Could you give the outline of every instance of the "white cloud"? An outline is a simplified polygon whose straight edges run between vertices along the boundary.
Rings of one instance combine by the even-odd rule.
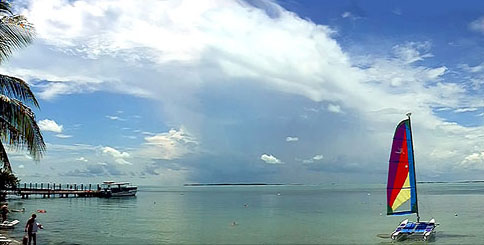
[[[47,119],[45,119],[38,122],[38,124],[39,128],[44,131],[49,131],[57,133],[61,133],[63,129],[63,125],[59,125],[53,120]]]
[[[484,63],[482,63],[480,64],[475,66],[471,66],[467,64],[463,64],[459,67],[466,71],[472,73],[479,73],[484,71]]]
[[[443,77],[449,72],[447,66],[430,66],[425,62],[418,62],[432,57],[430,42],[407,42],[394,46],[390,54],[374,55],[370,50],[360,56],[346,52],[334,37],[335,31],[328,26],[319,25],[276,6],[277,16],[269,16],[264,11],[238,1],[144,1],[142,5],[134,1],[119,2],[103,0],[92,1],[32,0],[23,12],[36,26],[38,37],[30,53],[14,57],[0,69],[8,74],[17,75],[30,81],[41,91],[40,98],[52,98],[59,95],[101,90],[145,97],[161,101],[166,118],[178,125],[186,123],[198,130],[204,118],[197,111],[198,91],[222,81],[230,82],[243,81],[247,84],[305,97],[313,101],[333,105],[333,113],[345,109],[345,116],[356,115],[362,128],[361,133],[371,138],[382,150],[388,143],[388,132],[393,132],[394,124],[408,111],[414,112],[416,137],[421,143],[418,152],[423,154],[429,168],[446,164],[431,158],[431,153],[438,147],[443,151],[455,150],[452,161],[459,162],[470,154],[469,150],[483,146],[475,137],[484,133],[484,127],[469,128],[456,124],[448,124],[434,112],[434,108],[457,109],[483,106],[482,95],[466,94],[467,86],[457,83],[446,82]],[[182,129],[145,138],[144,151],[150,156],[162,159],[174,159],[195,151],[198,143],[195,139],[187,142],[175,137]],[[479,20],[469,28],[482,32],[483,19]],[[47,64],[44,57],[53,57]],[[37,80],[47,81],[36,85]],[[349,12],[341,17],[351,17]],[[364,156],[354,156],[359,160]],[[454,142],[463,142],[457,146]]]
[[[148,1],[141,5],[129,1],[122,4],[103,0],[94,1],[80,0],[73,4],[62,1],[35,0],[30,2],[29,7],[23,12],[36,26],[39,40],[50,47],[51,55],[58,56],[63,65],[42,66],[45,55],[39,57],[40,68],[35,70],[15,68],[9,73],[32,79],[58,81],[54,87],[46,87],[44,92],[51,95],[96,90],[108,88],[112,91],[148,97],[164,101],[165,107],[189,103],[187,99],[203,84],[219,81],[222,76],[225,81],[243,79],[249,82],[255,82],[280,91],[305,96],[315,101],[338,102],[341,107],[372,111],[395,107],[401,104],[408,104],[409,108],[424,107],[435,100],[436,88],[435,81],[446,72],[446,67],[429,68],[411,66],[415,61],[430,57],[430,42],[409,42],[394,47],[395,59],[369,57],[364,59],[366,64],[360,66],[350,55],[344,52],[332,36],[336,32],[327,26],[315,24],[271,3],[278,14],[274,17],[268,16],[264,11],[238,1],[199,1],[195,4],[190,1]],[[412,84],[407,90],[418,91],[419,104],[400,91],[387,88],[388,83],[392,86]],[[52,69],[59,67],[66,67],[65,63],[72,63],[72,68],[82,64],[86,69]],[[187,69],[194,71],[181,78],[178,74]],[[55,88],[60,85],[74,88],[65,90]],[[107,66],[100,69],[98,63],[103,60]],[[173,110],[173,114],[180,115],[179,110]],[[434,82],[429,86],[423,86],[429,81]],[[297,49],[287,49],[287,47],[300,47]],[[57,77],[47,77],[54,73]],[[101,27],[92,29],[92,25]]]
[[[461,166],[462,166],[466,168],[471,168],[484,169],[484,152],[476,152],[478,153],[473,153],[465,157],[463,161],[462,159]]]
[[[59,138],[71,138],[72,136],[72,135],[58,134],[54,135]]]
[[[293,137],[290,136],[286,137],[286,142],[294,142],[299,140],[299,138],[297,137]]]
[[[25,166],[22,164],[18,166],[19,169],[23,169]]]
[[[105,117],[111,120],[125,121],[126,120],[120,117],[116,116],[105,115],[107,116]]]
[[[75,160],[77,161],[88,162],[88,159],[87,159],[83,157],[80,157]]]
[[[117,149],[107,146],[106,147],[102,147],[101,149],[103,153],[112,157],[116,163],[124,165],[131,165],[133,164],[124,159],[130,157],[130,154],[126,152],[122,152],[117,150]]]
[[[459,108],[453,111],[457,113],[468,112],[472,112],[478,110],[478,108]]]
[[[260,159],[266,163],[269,164],[283,164],[283,162],[275,157],[276,156],[264,154],[262,155],[261,155]]]
[[[484,35],[484,17],[480,17],[480,18],[473,21],[469,24],[469,29],[473,31],[483,33]]]
[[[126,159],[121,158],[117,158],[116,160],[115,158],[115,162],[122,165],[132,165],[132,163],[125,160]]]
[[[175,129],[171,129],[167,132],[145,137],[145,142],[144,146],[141,150],[143,155],[148,156],[152,158],[159,159],[174,159],[179,158],[187,154],[196,152],[199,143],[195,137],[188,132],[186,128],[180,126],[179,130]]]
[[[433,55],[427,52],[429,51],[431,46],[430,42],[409,42],[402,45],[397,45],[393,47],[394,53],[398,58],[407,64],[414,63],[412,62],[420,61],[426,58],[433,57]]]
[[[328,107],[328,111],[335,113],[343,113],[343,111],[342,111],[340,106],[339,105],[329,104]]]
[[[322,160],[323,159],[323,155],[321,154],[317,155],[316,155],[313,157],[314,158],[312,159],[317,161],[318,160]]]
[[[349,11],[345,12],[340,16],[343,18],[348,18],[352,16],[351,12],[347,12]]]
[[[305,163],[314,163],[315,161],[319,161],[323,159],[325,157],[321,154],[317,154],[319,155],[316,155],[313,157],[309,159],[306,159],[301,162]]]
[[[102,147],[102,152],[112,156],[116,158],[123,158],[131,156],[126,152],[121,152],[111,147],[105,146],[107,147]]]
[[[363,18],[361,17],[356,15],[351,12],[347,11],[345,13],[344,11],[341,15],[342,18],[346,19],[350,19],[354,21]]]

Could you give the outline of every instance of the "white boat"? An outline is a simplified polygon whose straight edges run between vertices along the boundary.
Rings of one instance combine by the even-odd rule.
[[[137,186],[133,186],[128,182],[120,182],[108,181],[104,181],[101,186],[100,195],[102,197],[116,197],[131,196],[135,196],[137,192]]]
[[[404,215],[417,214],[417,219],[415,223],[407,219],[403,220],[400,224],[391,234],[392,240],[404,240],[408,238],[418,239],[427,241],[432,238],[435,232],[434,230],[437,224],[433,218],[429,221],[420,221],[420,217],[418,208],[417,193],[417,183],[416,179],[412,132],[411,128],[410,113],[408,113],[407,118],[399,123],[395,131],[389,163],[389,167],[387,189],[387,215]]]
[[[1,223],[0,224],[0,229],[13,229],[15,225],[17,225],[19,222],[19,220],[15,220],[11,221],[5,221]]]

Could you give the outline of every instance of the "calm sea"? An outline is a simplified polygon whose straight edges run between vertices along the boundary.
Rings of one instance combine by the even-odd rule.
[[[377,238],[377,234],[389,234],[403,218],[386,216],[385,202],[386,198],[385,185],[340,186],[336,185],[328,186],[265,186],[183,187],[140,187],[137,197],[116,199],[86,198],[54,198],[46,199],[38,198],[9,200],[10,208],[18,209],[24,207],[27,211],[23,213],[12,213],[8,218],[22,221],[13,231],[2,231],[19,240],[24,236],[23,227],[32,212],[38,209],[44,209],[48,212],[38,214],[38,221],[46,227],[38,233],[38,244],[368,244],[389,243],[390,239]],[[419,184],[419,203],[422,219],[427,220],[433,216],[440,225],[437,229],[435,244],[481,244],[484,240],[484,184]]]

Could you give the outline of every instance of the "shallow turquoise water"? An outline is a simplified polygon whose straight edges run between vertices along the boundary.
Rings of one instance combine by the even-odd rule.
[[[389,234],[403,218],[384,216],[386,195],[384,185],[343,186],[332,185],[330,186],[253,186],[235,187],[231,186],[217,187],[140,187],[137,197],[116,199],[84,198],[54,198],[46,199],[38,198],[10,200],[10,208],[26,208],[26,213],[11,213],[8,219],[18,219],[22,222],[8,234],[19,239],[24,235],[23,228],[31,213],[38,209],[45,209],[48,213],[38,214],[38,221],[46,227],[38,233],[39,244],[297,244],[368,244],[389,243],[389,239],[378,238],[377,234]],[[423,221],[435,217],[440,224],[434,244],[481,244],[484,240],[484,236],[481,232],[484,225],[484,184],[420,184],[419,189],[419,206]],[[414,215],[407,218],[415,219]]]

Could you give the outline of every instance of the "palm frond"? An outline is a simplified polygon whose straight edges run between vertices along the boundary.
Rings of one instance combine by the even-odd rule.
[[[35,96],[26,82],[21,79],[14,77],[0,74],[0,93],[11,98],[14,98],[26,103],[31,104],[37,107],[39,107],[38,103]]]
[[[11,171],[0,169],[0,190],[4,190],[9,189],[16,188],[20,181]]]
[[[35,116],[31,109],[20,101],[15,99],[11,99],[4,95],[0,95],[0,136],[3,141],[12,147],[19,149],[27,149],[34,160],[39,160],[45,151],[46,147],[40,130],[35,119]]]
[[[6,1],[0,1],[0,13],[10,14],[11,15],[13,14],[11,10],[11,5]]]
[[[27,21],[26,18],[20,15],[16,15],[14,16],[5,16],[0,19],[0,62],[4,61],[7,58],[11,55],[14,50],[22,48],[28,46],[33,40],[34,34],[35,32],[32,24]]]

